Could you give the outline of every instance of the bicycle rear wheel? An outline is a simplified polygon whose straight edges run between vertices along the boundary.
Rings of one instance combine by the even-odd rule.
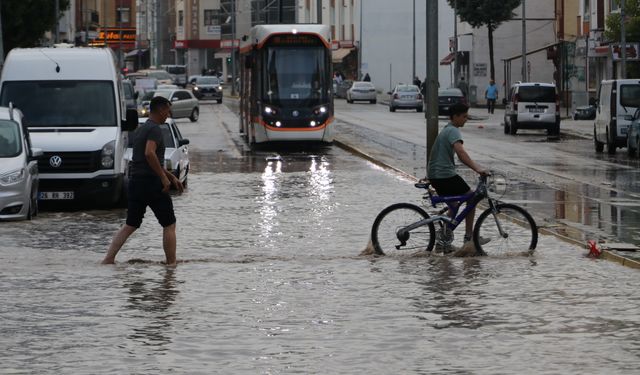
[[[473,238],[478,255],[505,256],[513,255],[532,254],[537,245],[538,235],[538,230],[534,220],[528,212],[521,207],[511,204],[498,204],[495,206],[496,214],[489,208],[479,216],[474,229]]]
[[[412,250],[432,251],[435,243],[435,227],[433,223],[424,225],[407,232],[402,231],[406,226],[430,217],[422,208],[415,205],[407,203],[399,203],[390,206],[381,211],[376,218],[373,224],[371,234],[372,244],[377,254],[388,255],[396,253],[406,253]]]

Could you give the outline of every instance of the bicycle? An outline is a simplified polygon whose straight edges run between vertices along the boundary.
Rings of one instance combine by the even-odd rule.
[[[480,214],[474,226],[472,239],[476,250],[476,255],[504,255],[516,253],[532,254],[537,245],[538,235],[538,228],[532,216],[523,208],[513,204],[503,203],[489,195],[487,176],[481,176],[475,190],[469,194],[445,197],[436,195],[427,180],[415,184],[415,188],[426,189],[423,199],[436,208],[438,204],[445,203],[446,207],[431,216],[419,206],[409,203],[398,203],[387,207],[380,212],[374,221],[371,232],[372,244],[377,254],[384,255],[401,251],[421,249],[431,253],[436,243],[436,230],[435,223],[439,223],[441,234],[448,228],[451,234],[459,224],[463,222],[468,213],[483,200],[487,200],[488,208]],[[449,209],[454,211],[454,220],[446,214]],[[466,207],[458,214],[459,209],[464,203]],[[481,239],[490,241],[482,244]]]

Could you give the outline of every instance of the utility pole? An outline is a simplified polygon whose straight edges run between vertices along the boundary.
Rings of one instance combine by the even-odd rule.
[[[356,80],[359,80],[362,75],[362,61],[363,55],[362,51],[363,47],[363,10],[364,0],[359,0],[360,11],[359,34],[358,56],[358,60],[357,75]]]
[[[408,82],[412,82],[416,76],[416,4],[415,0],[413,0],[413,11],[412,15],[413,23],[413,35],[412,52],[413,50],[412,59],[412,74],[411,78]]]
[[[457,87],[459,80],[459,68],[458,51],[457,28],[457,0],[454,3],[454,86]],[[467,81],[467,85],[469,84]]]
[[[59,7],[59,0],[55,0],[55,11],[54,9],[55,15],[55,31],[54,35],[55,35],[54,39],[54,43],[59,43],[59,12],[60,14]]]
[[[2,24],[1,3],[2,1],[0,0],[0,67],[1,69],[4,63],[4,50],[3,39]]]
[[[426,80],[427,78],[426,107],[425,115],[426,119],[426,138],[427,150],[426,165],[427,169],[431,150],[438,134],[438,1],[432,0],[426,2],[426,35],[427,73]]]
[[[626,42],[625,21],[625,13],[624,9],[625,5],[625,0],[621,0],[620,6],[621,28],[621,79],[626,79]]]
[[[527,75],[527,68],[526,45],[526,21],[525,0],[522,0],[522,82],[528,82]]]
[[[236,28],[236,0],[231,0],[232,6],[231,22],[232,34],[231,53],[232,75],[232,85],[231,92],[232,96],[236,96],[236,67],[235,50]]]

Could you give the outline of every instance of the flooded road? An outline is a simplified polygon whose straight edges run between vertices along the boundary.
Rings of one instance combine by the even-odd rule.
[[[178,267],[162,266],[161,230],[151,214],[120,252],[115,266],[99,265],[112,235],[124,220],[125,210],[66,212],[43,212],[35,221],[2,223],[0,233],[2,240],[0,284],[2,290],[0,356],[2,374],[118,373],[259,374],[319,373],[424,374],[602,373],[637,374],[640,357],[640,292],[636,270],[584,257],[586,251],[542,235],[535,256],[510,258],[380,257],[358,256],[365,247],[373,218],[385,206],[400,201],[420,203],[420,195],[412,183],[334,147],[290,153],[263,151],[243,156],[216,149],[193,148],[188,191],[174,198],[178,223]],[[182,133],[193,138],[208,123],[190,126],[180,123]],[[216,111],[205,116],[224,116]]]

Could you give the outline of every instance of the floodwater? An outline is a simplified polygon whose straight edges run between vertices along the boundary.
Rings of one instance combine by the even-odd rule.
[[[124,222],[124,210],[69,212],[44,212],[33,222],[13,222],[0,225],[1,246],[0,373],[7,374],[158,374],[162,373],[193,374],[509,374],[520,373],[579,374],[594,373],[637,374],[640,364],[640,293],[637,270],[584,257],[585,251],[542,235],[535,256],[506,258],[380,257],[361,256],[374,216],[386,205],[400,201],[419,203],[420,195],[410,182],[334,148],[307,154],[298,153],[278,156],[268,151],[240,159],[226,159],[217,154],[193,152],[189,188],[183,195],[174,197],[178,221],[178,266],[170,269],[162,265],[161,230],[151,213],[119,254],[115,267],[98,265],[115,230]]]

